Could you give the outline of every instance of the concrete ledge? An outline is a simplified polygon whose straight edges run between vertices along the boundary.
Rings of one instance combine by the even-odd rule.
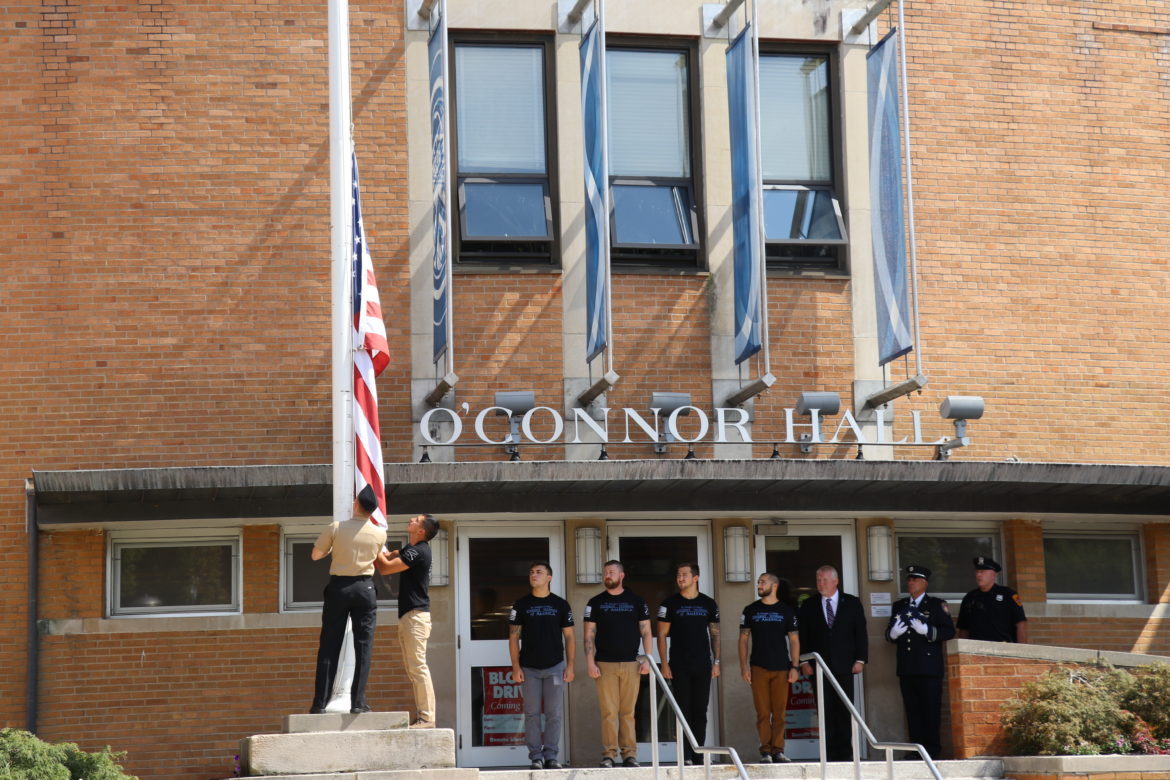
[[[253,613],[226,615],[154,616],[147,615],[110,618],[96,618],[45,620],[38,621],[38,630],[42,636],[57,636],[101,634],[230,631],[314,628],[319,630],[321,623],[321,609],[283,613]],[[378,625],[397,625],[397,607],[379,608]]]
[[[389,730],[407,728],[409,724],[409,713],[404,712],[372,712],[360,714],[340,713],[310,714],[287,714],[284,719],[284,734],[327,732]]]
[[[958,639],[947,642],[947,655],[967,654],[1006,658],[1014,658],[1065,663],[1096,663],[1107,662],[1116,666],[1128,667],[1149,665],[1155,663],[1170,663],[1170,657],[1164,656],[1039,645],[1032,645],[964,639]]]
[[[370,771],[317,774],[277,775],[254,776],[254,780],[479,780],[479,770],[472,768],[466,769],[453,768],[445,769]]]
[[[645,763],[640,769],[573,767],[558,771],[506,770],[480,770],[480,780],[647,780],[653,777],[653,768]],[[788,764],[770,764],[744,763],[749,777],[753,780],[818,780],[822,777],[819,761],[801,761]],[[941,760],[935,763],[944,778],[963,779],[983,778],[999,780],[1003,777],[1003,763],[1000,759]],[[894,777],[898,780],[928,780],[933,777],[922,761],[894,761]],[[836,780],[851,780],[854,776],[853,764],[848,762],[834,762],[827,765],[826,777]],[[861,761],[862,778],[887,778],[885,759],[881,761]],[[710,777],[714,780],[729,780],[737,776],[735,766],[727,764],[712,765]],[[677,764],[660,764],[659,777],[668,780],[680,780]],[[694,780],[705,777],[704,766],[685,767],[682,780]]]
[[[352,731],[259,735],[241,739],[241,760],[249,776],[325,774],[343,772],[359,772],[445,768],[455,768],[455,738],[452,729],[415,730],[397,729],[386,731]]]
[[[1170,772],[1170,756],[1142,755],[1098,755],[1094,756],[1028,756],[1006,757],[1002,758],[1004,775],[1009,776],[1024,774],[1088,774],[1107,773]]]

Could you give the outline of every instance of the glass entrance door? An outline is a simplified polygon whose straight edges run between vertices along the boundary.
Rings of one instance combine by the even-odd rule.
[[[516,599],[530,592],[528,573],[532,561],[549,560],[554,570],[551,590],[563,597],[565,576],[560,525],[526,525],[521,528],[492,526],[460,527],[457,536],[457,636],[458,659],[457,746],[459,767],[526,766],[528,762],[524,741],[523,706],[519,684],[512,679],[507,637],[510,608]],[[567,755],[566,745],[562,744],[561,755]]]
[[[675,577],[678,563],[695,560],[700,566],[700,590],[708,595],[712,593],[709,583],[714,574],[711,565],[709,533],[707,524],[692,525],[672,523],[666,529],[660,524],[613,523],[609,524],[609,548],[611,556],[621,560],[626,572],[625,587],[645,599],[650,607],[652,634],[657,637],[657,609],[664,599],[677,591]],[[651,756],[649,681],[643,677],[636,710],[636,732],[638,743],[638,761],[648,762]],[[657,713],[658,721],[659,756],[661,761],[675,761],[677,749],[674,715],[663,698],[659,696]],[[716,708],[712,707],[708,715],[707,744],[711,744],[712,734],[717,733]],[[653,656],[659,662],[656,639]]]
[[[822,524],[810,525],[788,524],[785,534],[760,534],[756,536],[755,555],[755,577],[767,571],[777,574],[781,581],[779,597],[795,609],[806,599],[817,594],[815,585],[816,570],[823,565],[832,565],[840,575],[839,590],[859,596],[853,526]],[[819,750],[814,679],[803,677],[790,686],[790,696],[786,717],[785,754],[794,759],[816,759],[819,755]],[[858,690],[857,703],[864,713],[863,691]]]

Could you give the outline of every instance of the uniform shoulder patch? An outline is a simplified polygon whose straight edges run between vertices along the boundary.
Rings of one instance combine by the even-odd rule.
[[[1018,593],[1012,595],[1012,599],[1017,605],[1022,607],[1022,601]]]
[[[944,612],[948,614],[949,614],[949,605],[946,601],[942,601],[941,603],[941,607]]]

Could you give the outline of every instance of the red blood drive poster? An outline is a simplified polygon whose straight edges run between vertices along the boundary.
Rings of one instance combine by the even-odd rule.
[[[483,746],[512,746],[525,744],[523,705],[521,685],[513,680],[511,667],[482,667],[484,699],[482,722]]]

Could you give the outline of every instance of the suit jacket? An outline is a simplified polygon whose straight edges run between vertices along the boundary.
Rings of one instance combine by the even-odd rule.
[[[823,598],[818,594],[807,598],[800,607],[798,618],[799,626],[800,649],[802,653],[816,651],[825,659],[831,672],[838,678],[846,677],[852,673],[852,667],[855,661],[868,661],[868,639],[864,607],[857,597],[839,591],[838,605],[832,629],[827,626],[824,617]]]
[[[944,643],[955,636],[955,629],[946,600],[925,594],[917,608],[910,607],[910,598],[903,598],[894,603],[885,634],[886,639],[897,644],[897,676],[918,676],[941,677],[945,672]],[[925,637],[910,629],[896,639],[890,639],[890,632],[900,615],[908,626],[911,619],[918,618],[928,626]]]

